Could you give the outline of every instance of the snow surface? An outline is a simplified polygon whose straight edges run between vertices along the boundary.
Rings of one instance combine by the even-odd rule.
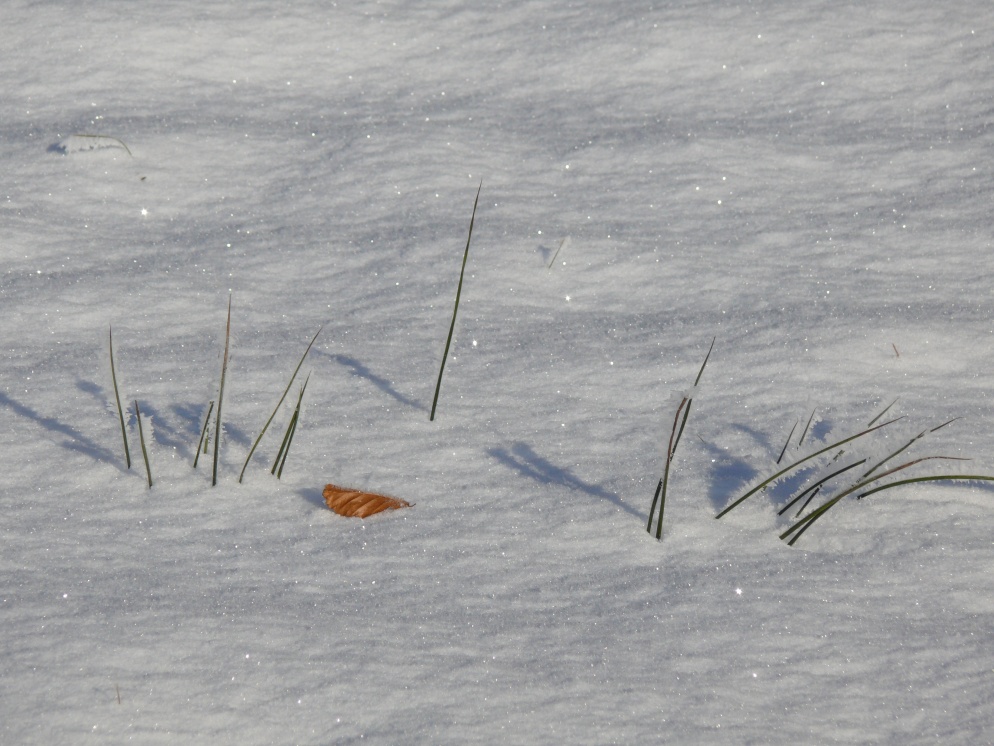
[[[0,114],[1,348],[0,434],[6,467],[0,486],[0,740],[4,743],[991,743],[994,739],[994,491],[979,484],[918,484],[839,504],[791,549],[776,537],[789,523],[776,515],[796,477],[714,521],[717,512],[769,473],[793,423],[818,412],[806,449],[852,433],[896,397],[900,416],[885,445],[959,416],[912,451],[975,458],[964,471],[993,474],[991,237],[994,8],[989,2],[536,2],[61,3],[12,1],[3,10]],[[286,404],[239,485],[236,474],[310,337],[320,325],[302,417],[281,482],[267,473],[290,413]],[[718,337],[671,474],[663,542],[644,531],[678,393],[692,384],[712,337]],[[220,485],[190,465],[208,401],[216,396],[228,293],[233,326]],[[112,323],[121,394],[144,412],[155,486],[148,491],[140,461],[125,469],[105,343]],[[320,497],[326,481],[393,494],[417,506],[361,521],[331,514]],[[435,423],[427,420],[474,196],[483,184],[457,327]]]

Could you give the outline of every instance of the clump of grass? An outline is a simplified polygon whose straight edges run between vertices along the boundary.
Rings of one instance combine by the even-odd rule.
[[[126,460],[127,468],[131,469],[131,459],[124,416],[117,381],[114,361],[113,350],[112,327],[109,327],[109,352],[111,373],[116,405],[119,418]]]
[[[665,503],[669,476],[673,458],[687,422],[693,400],[692,396],[684,394],[677,408],[667,448],[663,476],[658,483],[651,506],[647,526],[647,532],[652,533],[653,518],[658,504],[659,510],[655,538],[661,541]],[[694,383],[695,389],[699,383],[707,364],[715,342],[714,338]]]
[[[217,481],[222,422],[222,405],[226,374],[229,359],[231,318],[231,296],[229,295],[224,351],[217,403],[217,411],[215,423],[215,433],[213,455],[212,486],[216,486]]]
[[[277,479],[281,479],[282,473],[293,437],[299,420],[301,410],[302,400],[310,377],[309,374],[300,390],[297,403],[286,432],[282,443],[273,465],[271,472],[277,476]]]
[[[758,484],[736,500],[715,516],[719,519],[752,496],[806,463],[828,452],[877,430],[887,426],[902,418],[897,418],[864,430],[835,442],[790,464]]]
[[[240,473],[238,481],[241,483],[247,467],[256,449],[280,408],[284,401],[302,365],[323,327],[316,332],[299,361],[284,391],[272,413],[266,422],[251,448]],[[304,392],[301,391],[301,398]]]
[[[469,228],[469,232],[462,262],[462,266],[459,279],[452,318],[449,331],[444,350],[437,381],[430,416],[430,421],[434,420],[445,365],[454,331],[465,271],[478,202],[479,196],[482,189],[482,180],[475,199]]]
[[[921,482],[948,481],[994,481],[994,476],[970,474],[932,474],[885,483],[876,484],[881,480],[922,463],[934,461],[962,461],[970,459],[941,455],[927,455],[913,458],[883,471],[881,469],[928,435],[945,427],[959,418],[954,418],[934,427],[925,429],[882,457],[851,455],[851,463],[844,463],[826,475],[818,478],[786,503],[777,515],[782,515],[799,502],[805,500],[794,516],[796,520],[779,536],[791,546],[817,521],[845,497],[856,494],[858,499],[895,487]],[[896,399],[859,432],[837,441],[794,462],[761,482],[720,512],[716,517],[720,518],[749,498],[782,477],[815,459],[902,419],[898,417],[875,425],[894,406]],[[807,507],[829,482],[845,473],[869,464],[868,468],[854,480],[805,515]],[[845,450],[839,450],[830,461],[839,461]]]
[[[141,449],[146,469],[149,490],[153,487],[153,483],[148,454],[143,433],[141,415],[137,399],[135,402],[135,411],[140,441]]]

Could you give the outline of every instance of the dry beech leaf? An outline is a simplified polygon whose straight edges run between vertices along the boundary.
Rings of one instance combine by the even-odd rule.
[[[322,492],[328,508],[342,516],[364,518],[383,511],[413,506],[412,504],[400,499],[338,486],[331,484],[327,484]]]

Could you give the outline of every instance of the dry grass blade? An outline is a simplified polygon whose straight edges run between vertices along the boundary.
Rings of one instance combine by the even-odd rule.
[[[388,510],[393,510],[412,506],[412,504],[398,498],[341,487],[331,484],[327,484],[322,492],[327,505],[331,510],[342,516],[364,518],[374,514]]]

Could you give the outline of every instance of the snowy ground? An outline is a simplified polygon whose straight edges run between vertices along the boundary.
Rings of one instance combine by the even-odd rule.
[[[963,416],[913,453],[975,457],[962,471],[993,474],[991,237],[994,7],[984,2],[613,3],[516,1],[485,5],[451,1],[338,3],[7,3],[0,32],[0,222],[2,229],[0,437],[8,471],[0,483],[0,740],[4,743],[820,743],[989,743],[994,741],[994,489],[957,483],[911,486],[840,504],[792,548],[777,539],[787,485],[754,497],[718,522],[713,515],[772,469],[792,425],[818,408],[811,450],[859,428],[896,397],[903,420],[878,439],[884,448],[952,417]],[[284,409],[239,485],[239,468],[307,342],[320,325],[301,423],[281,482],[267,473],[289,415]],[[713,336],[718,338],[672,472],[663,543],[644,531],[678,392],[691,384]],[[229,292],[233,331],[220,485],[190,466],[207,402],[216,396]],[[139,402],[151,431],[152,491],[140,465],[125,469],[107,361],[106,333],[112,323],[122,396]],[[319,494],[326,481],[390,493],[417,507],[360,521],[331,514]],[[474,195],[483,184],[460,313],[435,423],[428,416]]]

